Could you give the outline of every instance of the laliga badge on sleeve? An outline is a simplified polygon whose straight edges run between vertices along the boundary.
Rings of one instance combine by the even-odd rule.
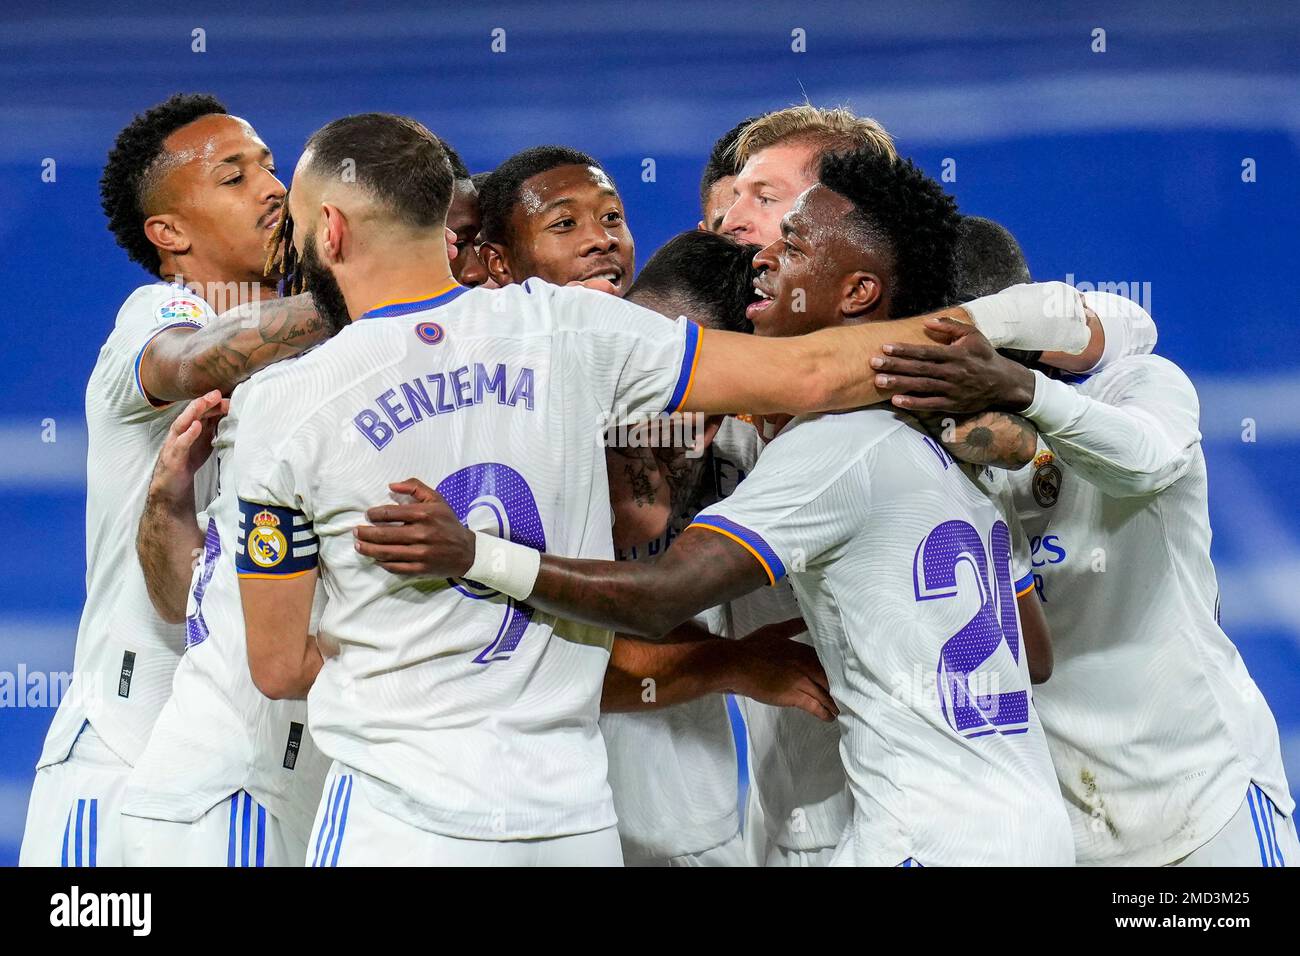
[[[203,307],[198,300],[187,296],[183,296],[170,299],[161,304],[156,311],[156,316],[159,321],[169,323],[185,322],[196,323],[202,320],[204,314]]]

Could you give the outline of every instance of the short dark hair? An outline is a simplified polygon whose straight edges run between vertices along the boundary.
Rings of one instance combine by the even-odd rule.
[[[700,230],[690,230],[674,237],[662,246],[642,268],[628,293],[628,298],[635,301],[644,296],[668,299],[692,306],[693,318],[704,320],[711,327],[726,331],[752,332],[752,325],[745,316],[746,306],[755,299],[753,284],[756,273],[752,261],[760,247],[739,243],[732,238]]]
[[[569,147],[557,145],[544,145],[527,149],[515,154],[497,167],[479,187],[479,199],[482,225],[481,234],[485,240],[503,243],[510,242],[510,218],[517,203],[523,183],[534,176],[559,167],[572,165],[591,166],[603,171],[603,167],[590,155]]]
[[[364,113],[344,117],[327,124],[309,138],[304,149],[312,152],[311,168],[319,174],[334,175],[341,169],[351,169],[356,182],[389,207],[400,221],[417,228],[432,228],[445,222],[453,188],[453,171],[443,143],[421,123],[408,117],[382,113]]]
[[[820,183],[848,199],[855,209],[849,218],[867,241],[885,244],[893,259],[894,282],[890,297],[890,317],[918,315],[950,305],[953,298],[953,266],[960,219],[955,202],[937,183],[908,160],[892,158],[873,149],[867,148],[826,156],[820,165]]]
[[[752,116],[742,121],[725,133],[714,143],[701,177],[699,190],[701,209],[705,210],[709,191],[720,179],[738,174],[739,170],[736,155],[735,145],[744,129],[760,117]]]
[[[131,259],[156,276],[160,275],[161,259],[157,249],[145,234],[143,227],[146,218],[145,205],[150,193],[157,185],[156,174],[164,166],[165,140],[174,132],[204,116],[229,114],[227,108],[212,95],[178,93],[138,115],[119,132],[109,153],[100,182],[101,205],[108,220],[108,228]]]
[[[983,296],[995,294],[1013,285],[1032,281],[1031,274],[1020,245],[1011,232],[996,221],[977,216],[962,216],[954,263],[954,306]],[[1041,356],[1041,350],[1021,350],[1001,348],[997,352],[1027,367],[1035,367]]]
[[[486,171],[473,174],[469,177],[477,191],[481,192],[486,181],[491,175],[493,171]]]
[[[959,225],[959,235],[955,250],[954,271],[955,298],[952,304],[957,304],[995,293],[1014,285],[1032,281],[1029,267],[1019,244],[1011,232],[996,221],[976,216],[963,216]]]
[[[468,168],[459,154],[445,138],[438,137],[439,141],[442,145],[451,166],[454,179],[458,181],[472,178]]]

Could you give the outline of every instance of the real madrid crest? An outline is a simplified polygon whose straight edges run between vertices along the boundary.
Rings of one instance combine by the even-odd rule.
[[[1053,453],[1045,450],[1034,459],[1034,471],[1030,487],[1035,500],[1040,507],[1050,507],[1055,505],[1059,497],[1063,475],[1059,467],[1055,462]]]
[[[269,511],[265,509],[253,516],[254,527],[247,539],[247,553],[254,563],[263,568],[271,568],[281,563],[287,555],[288,545],[285,536],[279,529],[280,519]]]

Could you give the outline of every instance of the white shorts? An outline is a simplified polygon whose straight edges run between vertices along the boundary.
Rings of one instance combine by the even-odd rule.
[[[366,795],[367,777],[336,764],[331,770],[314,825],[306,860],[307,866],[623,866],[621,847],[616,826],[582,834],[526,840],[494,841],[449,837],[417,827],[375,808]]]
[[[765,814],[760,802],[757,798],[751,765],[751,771],[746,794],[742,827],[744,850],[748,866],[763,867],[772,848],[772,844],[766,826]]]
[[[245,791],[241,789],[213,807],[194,822],[180,822],[125,815],[121,816],[124,866],[238,867],[303,866],[306,856],[306,845]]]
[[[1168,865],[1179,866],[1279,867],[1300,862],[1300,843],[1293,818],[1282,814],[1263,791],[1252,783],[1240,808],[1223,828],[1213,838],[1190,854]]]
[[[38,769],[33,783],[20,855],[20,866],[119,866],[123,864],[119,809],[131,767],[110,749],[88,723],[84,724],[66,760]]]
[[[750,865],[746,856],[744,840],[741,833],[737,832],[729,839],[718,845],[702,851],[665,858],[635,857],[625,854],[625,862],[627,867],[730,867]]]

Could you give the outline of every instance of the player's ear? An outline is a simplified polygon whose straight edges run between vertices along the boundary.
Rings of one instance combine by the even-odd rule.
[[[490,278],[500,286],[512,284],[513,280],[506,252],[502,245],[485,240],[479,247],[479,255]]]
[[[347,218],[338,207],[328,204],[322,204],[319,222],[319,232],[317,240],[320,258],[324,262],[332,264],[338,263],[344,256],[345,243],[350,239]]]
[[[871,312],[880,304],[884,287],[876,274],[864,271],[858,271],[851,274],[845,281],[841,305],[841,313],[848,317],[861,317]]]
[[[181,255],[190,252],[191,242],[183,224],[175,214],[160,214],[148,217],[144,224],[144,230],[147,238],[162,252],[174,255]]]

